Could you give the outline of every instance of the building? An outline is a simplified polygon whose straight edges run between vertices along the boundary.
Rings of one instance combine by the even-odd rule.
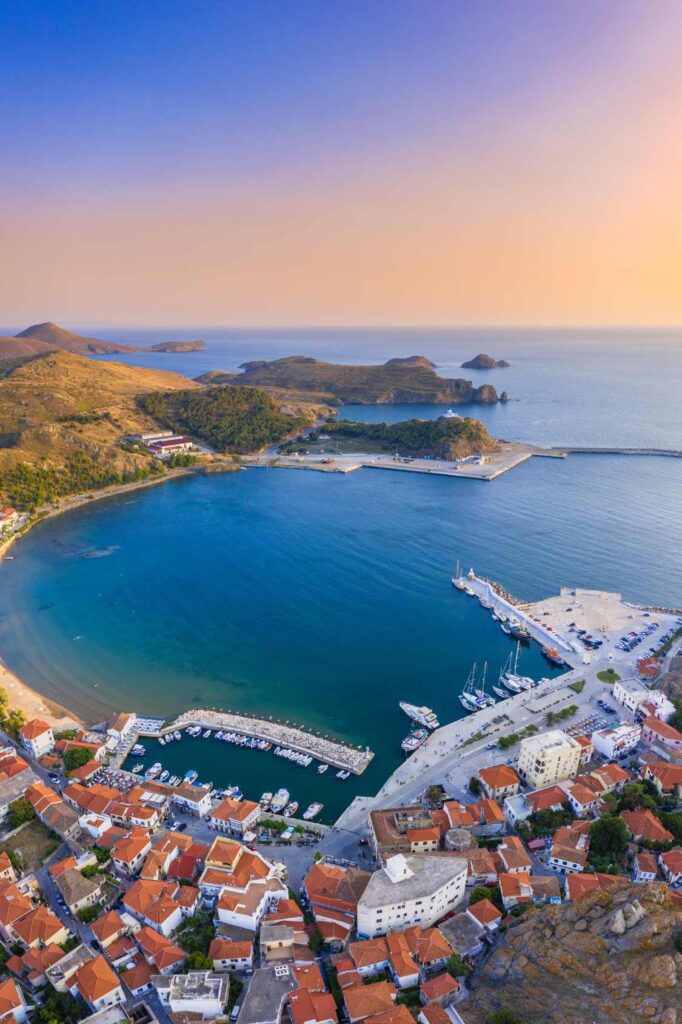
[[[69,864],[55,875],[52,868],[51,872],[56,886],[63,898],[70,912],[74,914],[87,907],[96,905],[102,900],[104,876],[100,875],[89,878],[82,875],[82,867],[76,866],[75,858],[68,858],[69,861],[73,860],[73,864]]]
[[[664,761],[648,763],[644,767],[642,773],[644,779],[653,783],[660,795],[673,795],[678,800],[682,800],[682,765],[670,764]]]
[[[544,787],[556,782],[572,777],[578,773],[582,749],[580,744],[572,737],[559,729],[525,738],[521,741],[518,763],[518,773],[527,784],[535,788]]]
[[[278,964],[264,967],[255,970],[239,1013],[239,1024],[280,1024],[290,992],[298,987],[291,969],[287,964]]]
[[[172,435],[169,437],[147,442],[147,446],[151,453],[161,458],[175,454],[197,450],[197,446],[189,438],[179,435]]]
[[[662,721],[653,714],[642,721],[642,740],[651,745],[661,745],[677,752],[682,751],[682,733],[667,723]]]
[[[123,898],[123,903],[127,911],[134,916],[167,937],[179,926],[186,917],[193,915],[199,902],[200,891],[192,885],[181,885],[174,881],[159,881],[139,879],[132,884]]]
[[[0,982],[0,1019],[8,1024],[24,1024],[27,1019],[27,1005],[22,990],[12,978]]]
[[[108,724],[107,733],[118,744],[128,738],[132,733],[136,724],[137,716],[133,713],[120,713]]]
[[[587,735],[579,734],[574,737],[581,747],[581,753],[580,762],[581,766],[587,765],[592,758],[594,753],[594,749],[591,737]]]
[[[9,805],[22,796],[30,785],[37,781],[37,777],[26,761],[18,755],[13,746],[0,747],[0,822],[5,821],[9,812]]]
[[[226,798],[211,811],[210,818],[210,827],[225,834],[240,837],[255,827],[261,815],[261,809],[259,804],[245,799],[240,801]]]
[[[682,882],[682,848],[678,847],[660,854],[659,863],[662,871],[668,883],[672,886],[679,886]]]
[[[586,865],[589,848],[589,822],[581,822],[576,825],[564,826],[556,830],[553,836],[548,862],[549,867],[562,874],[569,872],[582,872]]]
[[[313,864],[309,870],[303,882],[302,893],[308,904],[326,945],[338,949],[344,947],[356,922],[358,902],[365,890],[370,879],[370,873],[354,867],[346,868],[321,862]]]
[[[592,735],[592,742],[596,751],[610,760],[615,759],[633,750],[639,742],[642,731],[639,725],[624,723],[596,731]]]
[[[437,812],[427,810],[420,805],[410,805],[405,807],[371,811],[369,817],[369,834],[370,846],[376,859],[382,862],[388,857],[397,853],[413,853],[411,835],[437,825]]]
[[[394,1009],[396,994],[396,987],[392,982],[380,981],[369,985],[364,984],[351,986],[343,990],[347,1019],[351,1024],[371,1018],[375,1015],[382,1015]]]
[[[662,691],[649,689],[638,680],[620,680],[615,682],[612,691],[614,699],[634,714],[638,711],[642,705],[652,705],[654,709],[652,713],[663,721],[667,721],[674,714],[675,708],[673,704]]]
[[[508,911],[521,904],[528,903],[540,904],[544,903],[561,904],[561,893],[557,876],[540,876],[532,875],[527,872],[521,872],[515,874],[501,873],[499,877],[500,893],[504,908]]]
[[[467,909],[466,914],[489,934],[493,934],[498,928],[502,921],[502,914],[499,910],[489,899],[485,898],[470,905]]]
[[[67,929],[53,912],[43,905],[39,905],[14,923],[13,929],[18,941],[26,947],[35,949],[44,947],[50,944],[59,945],[67,940],[69,934]]]
[[[566,790],[567,798],[575,815],[580,818],[584,818],[593,815],[597,812],[601,802],[601,794],[596,792],[587,785],[582,782],[577,781],[567,785]]]
[[[213,961],[214,971],[245,971],[253,968],[253,943],[249,940],[233,940],[217,937],[211,941],[208,956]]]
[[[620,816],[625,822],[632,837],[635,842],[669,843],[673,841],[673,834],[666,829],[658,818],[649,810],[638,809],[633,811],[622,811]]]
[[[210,789],[206,787],[197,787],[185,784],[181,784],[172,790],[173,803],[182,810],[201,818],[209,817],[212,809],[210,797]]]
[[[633,873],[632,877],[634,882],[646,884],[655,880],[658,873],[658,867],[654,854],[644,851],[639,851],[636,855],[633,861]]]
[[[454,914],[441,923],[439,927],[452,949],[462,958],[473,958],[483,952],[486,947],[486,932],[480,923],[466,911]]]
[[[507,836],[503,842],[498,845],[495,852],[501,863],[503,871],[511,874],[531,871],[532,867],[532,862],[521,840],[518,836]]]
[[[372,874],[365,890],[358,903],[357,928],[359,936],[370,937],[382,935],[414,925],[428,927],[434,924],[457,906],[464,896],[467,876],[466,860],[447,856],[397,854],[388,858],[384,867]]]
[[[337,1024],[336,1004],[332,995],[326,991],[310,990],[306,988],[300,988],[292,991],[289,995],[289,1016],[292,1024]]]
[[[21,727],[19,731],[19,738],[22,745],[36,760],[52,752],[55,742],[52,727],[41,719],[33,719]]]
[[[606,890],[612,886],[629,882],[628,878],[624,876],[609,875],[600,873],[592,874],[585,873],[579,874],[567,873],[566,881],[565,897],[567,901],[574,901],[578,900],[588,893],[596,889]]]
[[[117,1004],[123,1002],[125,998],[120,980],[107,961],[104,956],[100,955],[88,961],[74,973],[70,987],[73,994],[75,989],[94,1012]]]
[[[153,976],[152,982],[161,1002],[170,1014],[197,1015],[198,1019],[211,1020],[223,1016],[223,1009],[229,997],[229,975],[208,971],[190,971],[187,975]]]
[[[134,827],[129,834],[123,837],[114,844],[111,850],[111,857],[116,868],[120,874],[129,877],[134,877],[141,868],[152,847],[150,834],[144,828]]]
[[[459,998],[461,991],[460,983],[446,972],[425,981],[420,985],[420,999],[423,1005],[434,1004],[444,1007],[451,1005]]]
[[[505,797],[514,796],[519,792],[520,780],[515,770],[506,764],[499,764],[478,770],[478,776],[485,794],[489,798],[499,802],[503,801]]]

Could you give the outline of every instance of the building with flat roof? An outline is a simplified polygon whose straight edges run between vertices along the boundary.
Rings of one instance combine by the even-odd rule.
[[[581,745],[572,737],[561,730],[554,730],[525,738],[521,742],[518,763],[518,773],[531,787],[538,788],[572,777],[578,773],[581,755]]]
[[[457,906],[464,896],[467,876],[467,862],[462,858],[427,854],[421,855],[407,855],[397,854],[388,858],[384,867],[373,873],[358,903],[357,922],[358,936],[375,937],[416,925],[426,928],[434,924]]]
[[[286,964],[276,964],[272,966],[261,967],[255,970],[239,1014],[239,1024],[280,1024],[285,1006],[290,992],[298,987],[292,969]]]
[[[591,735],[594,748],[597,752],[610,759],[616,758],[634,749],[638,744],[642,731],[639,725],[624,723],[596,731]]]
[[[171,1014],[195,1014],[206,1020],[223,1016],[223,1010],[229,995],[229,974],[210,971],[191,971],[184,975],[177,974],[168,976],[156,975],[152,977],[152,982],[161,1002]]]

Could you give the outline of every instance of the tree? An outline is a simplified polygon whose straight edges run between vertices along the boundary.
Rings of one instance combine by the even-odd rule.
[[[476,776],[472,776],[469,782],[468,788],[471,793],[476,796],[480,795],[482,787],[479,778]]]
[[[189,954],[185,962],[185,971],[196,970],[212,970],[213,966],[213,960],[198,950],[197,950]]]
[[[443,799],[443,791],[440,785],[431,785],[427,791],[427,797],[431,804],[436,805]]]
[[[457,978],[463,977],[470,973],[471,968],[464,962],[460,956],[455,953],[448,958],[446,965],[446,970],[452,977]]]
[[[25,724],[26,720],[23,711],[11,709],[9,710],[5,707],[0,708],[0,725],[6,733],[16,739],[20,728]]]
[[[513,1010],[506,1008],[502,1008],[491,1013],[487,1020],[487,1024],[522,1024],[522,1019]]]
[[[32,1024],[76,1024],[90,1012],[85,1003],[75,999],[68,993],[59,993],[52,990],[44,998],[41,1006],[36,1007],[31,1018]]]
[[[92,756],[91,752],[84,748],[79,747],[75,747],[66,752],[63,759],[65,768],[70,771],[83,766],[91,760]]]
[[[25,797],[21,797],[9,804],[8,811],[8,817],[7,819],[10,830],[16,829],[21,825],[32,820],[36,817],[35,812],[30,802]]]
[[[472,890],[470,895],[469,902],[470,906],[482,900],[487,899],[496,905],[498,909],[502,909],[501,896],[499,886],[475,886]]]
[[[91,906],[87,906],[77,911],[77,917],[82,923],[87,924],[96,919],[99,915],[101,908],[99,904]]]
[[[656,802],[654,798],[646,792],[645,786],[641,783],[632,782],[625,785],[623,789],[620,801],[618,804],[618,810],[633,810],[639,807],[651,809],[656,806]]]
[[[620,861],[627,848],[629,835],[626,823],[619,817],[603,817],[596,820],[590,827],[590,857],[595,856],[599,858],[608,858],[613,862]]]

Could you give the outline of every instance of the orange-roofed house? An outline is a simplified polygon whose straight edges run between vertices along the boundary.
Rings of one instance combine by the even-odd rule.
[[[50,944],[60,944],[66,941],[68,937],[68,931],[57,916],[45,906],[40,905],[16,922],[13,927],[17,938],[28,948],[42,948]]]
[[[121,936],[127,933],[128,927],[119,913],[115,910],[110,910],[97,919],[91,924],[91,928],[100,946],[104,949]]]
[[[180,970],[186,959],[187,953],[164,936],[150,927],[146,925],[135,934],[135,941],[148,963],[156,968],[157,973],[164,975],[172,974]]]
[[[261,809],[259,804],[245,799],[240,801],[226,798],[212,810],[209,825],[213,829],[224,834],[240,837],[255,827],[261,815]]]
[[[365,978],[381,973],[388,967],[390,957],[389,948],[385,937],[357,941],[350,944],[348,952],[359,974]]]
[[[364,984],[347,988],[343,992],[347,1016],[351,1024],[365,1020],[375,1014],[394,1009],[396,994],[396,988],[393,983],[382,981],[368,985]]]
[[[329,992],[312,991],[305,988],[298,988],[289,993],[289,1016],[292,1024],[336,1024],[337,1020],[336,1005],[333,997]]]
[[[501,873],[499,877],[500,892],[504,908],[508,911],[523,903],[532,903],[536,904],[547,903],[557,904],[561,903],[561,892],[557,876],[543,876],[531,875],[526,872],[513,874]]]
[[[389,953],[389,968],[394,981],[398,989],[413,987],[418,984],[420,976],[420,968],[413,956],[406,935],[401,932],[395,932],[386,936],[386,941]]]
[[[582,766],[586,765],[591,760],[594,753],[594,747],[590,736],[582,734],[574,737],[576,741],[581,746],[580,759],[579,763]]]
[[[32,900],[18,889],[16,885],[11,883],[4,885],[0,892],[0,936],[9,945],[16,941],[18,937],[14,929],[17,922],[35,909]]]
[[[319,966],[316,962],[298,966],[294,965],[291,969],[298,988],[305,988],[311,991],[327,991],[326,985]]]
[[[437,1003],[430,1003],[422,1007],[417,1017],[418,1024],[452,1024],[452,1018],[441,1004]]]
[[[644,851],[638,852],[633,861],[633,873],[632,877],[634,882],[645,884],[654,881],[658,874],[658,866],[654,854]]]
[[[81,997],[91,1008],[95,1012],[123,1002],[125,998],[120,980],[102,954],[86,963],[76,972],[72,981],[72,987],[77,989]]]
[[[586,785],[577,781],[572,783],[567,784],[566,789],[567,797],[574,814],[580,818],[585,818],[597,814],[601,801],[601,794],[596,793]]]
[[[364,892],[370,879],[370,873],[352,867],[346,868],[324,863],[312,865],[304,879],[303,890],[326,945],[339,950],[347,943],[356,920],[358,901]]]
[[[591,891],[598,889],[604,890],[616,885],[630,881],[624,876],[618,876],[599,873],[592,874],[588,873],[569,873],[566,877],[566,887],[565,896],[567,900],[574,901],[578,900]]]
[[[495,851],[501,862],[504,872],[511,874],[531,871],[532,865],[531,859],[522,842],[518,836],[507,836],[503,842],[498,845]]]
[[[478,775],[485,794],[489,798],[501,802],[505,797],[517,795],[521,781],[513,768],[505,764],[499,764],[484,768],[478,770]]]
[[[4,1021],[8,1024],[23,1024],[27,1019],[27,1006],[21,989],[12,978],[10,978],[0,983],[0,1020]]]
[[[409,840],[411,853],[428,853],[438,850],[440,846],[441,836],[441,831],[438,826],[434,825],[428,827],[411,829],[406,833]]]
[[[586,864],[589,847],[589,832],[590,822],[582,821],[569,826],[564,826],[556,830],[552,838],[551,850],[548,861],[548,866],[563,874],[570,872],[580,872],[584,870]]]
[[[658,818],[648,809],[644,810],[640,808],[633,811],[622,811],[620,816],[625,822],[634,841],[639,843],[646,841],[660,843],[668,843],[673,841],[673,834],[666,829]]]
[[[54,965],[64,957],[64,952],[59,946],[51,944],[41,949],[29,949],[21,957],[13,956],[7,961],[6,967],[19,978],[23,984],[35,989],[42,987],[47,981],[46,970]]]
[[[152,847],[150,834],[144,829],[134,827],[128,835],[116,842],[111,851],[112,859],[117,870],[123,875],[134,877],[141,868]]]
[[[682,882],[682,848],[677,847],[659,855],[659,863],[662,871],[669,885],[676,886]]]
[[[212,940],[209,949],[208,956],[213,962],[213,969],[218,972],[244,971],[253,967],[253,945],[251,941],[245,940],[231,940],[217,937]]]
[[[645,780],[651,781],[660,795],[674,795],[678,800],[682,799],[682,765],[659,761],[646,764],[642,773]]]
[[[138,955],[132,961],[128,961],[123,978],[126,987],[131,994],[136,997],[151,991],[153,989],[152,978],[158,973],[145,959],[142,955]]]
[[[16,881],[17,877],[14,868],[7,852],[3,850],[0,854],[0,885],[9,882],[11,883]]]
[[[22,745],[36,760],[48,754],[53,750],[55,743],[52,727],[43,720],[36,718],[28,722],[19,729],[19,737]]]
[[[243,887],[238,888],[223,886],[215,907],[217,919],[220,923],[246,929],[255,932],[272,905],[288,895],[287,887],[279,878],[271,877],[246,881]]]
[[[405,1005],[400,1004],[392,1006],[392,1008],[373,1015],[366,1019],[367,1024],[413,1024],[414,1019]]]
[[[660,661],[653,657],[645,657],[637,660],[637,670],[640,677],[644,680],[650,681],[656,679],[660,673],[661,665]]]
[[[682,751],[682,733],[668,723],[661,720],[655,716],[648,716],[642,723],[642,732],[641,737],[643,741],[651,745],[655,744],[662,745],[676,751]]]
[[[438,927],[431,927],[424,929],[417,925],[407,927],[404,933],[411,953],[420,967],[420,975],[423,977],[443,967],[453,952],[451,945]]]
[[[615,763],[607,763],[593,770],[586,779],[596,779],[600,785],[602,793],[620,792],[623,788],[625,784],[631,781],[631,777],[627,771],[619,765]]]
[[[436,1003],[443,1007],[450,1005],[456,1001],[461,993],[461,987],[459,982],[446,972],[426,980],[420,985],[420,999],[423,1004]]]
[[[496,931],[502,921],[502,914],[499,910],[489,899],[485,898],[469,906],[465,913],[470,917],[489,933]]]
[[[166,937],[178,927],[189,913],[179,902],[180,888],[179,883],[138,879],[129,888],[123,899],[125,908],[133,915],[159,932]],[[195,906],[198,898],[198,891],[193,889],[193,897]],[[190,889],[194,887],[184,887]]]

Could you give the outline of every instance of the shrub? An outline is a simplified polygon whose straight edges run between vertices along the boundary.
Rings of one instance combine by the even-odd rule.
[[[32,820],[36,817],[35,812],[30,802],[25,797],[21,797],[9,804],[7,822],[10,830],[16,829],[21,825]]]

